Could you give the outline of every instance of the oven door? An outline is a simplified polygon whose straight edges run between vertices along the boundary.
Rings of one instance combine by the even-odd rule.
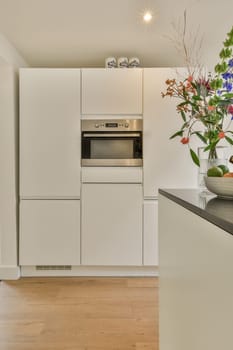
[[[142,132],[106,132],[82,132],[82,166],[142,166]]]

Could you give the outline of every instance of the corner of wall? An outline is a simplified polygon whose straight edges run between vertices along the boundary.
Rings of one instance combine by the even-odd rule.
[[[1,32],[0,35],[0,59],[2,56],[2,58],[6,63],[10,64],[16,68],[17,70],[21,67],[28,67],[29,65],[23,57],[17,50],[10,42]]]

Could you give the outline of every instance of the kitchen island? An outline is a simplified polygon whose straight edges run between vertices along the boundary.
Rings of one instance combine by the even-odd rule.
[[[233,217],[233,201],[219,199],[211,195],[206,195],[196,190],[159,190],[159,263],[160,285],[159,305],[160,311],[160,350],[232,350],[233,342]]]

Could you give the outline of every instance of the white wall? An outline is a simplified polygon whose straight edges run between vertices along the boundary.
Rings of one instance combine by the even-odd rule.
[[[20,67],[27,67],[28,65],[26,61],[24,59],[14,47],[3,34],[0,33],[0,57],[5,60],[8,64],[12,65],[15,69],[16,70]]]
[[[8,41],[5,37],[0,34],[0,279],[17,278],[19,271],[17,264],[18,259],[17,252],[17,207],[18,185],[17,157],[18,149],[18,71],[19,67],[24,67],[28,66],[26,62]]]

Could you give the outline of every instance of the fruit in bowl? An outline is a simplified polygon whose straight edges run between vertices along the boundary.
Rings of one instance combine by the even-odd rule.
[[[208,169],[207,174],[204,179],[205,181],[206,186],[209,191],[217,195],[218,197],[228,199],[233,199],[233,172],[230,172],[228,167],[224,165],[219,165]]]
[[[220,165],[209,168],[207,172],[207,176],[210,177],[221,177],[225,175],[230,173],[229,170],[229,169],[226,165],[222,164],[220,164]]]
[[[228,172],[223,175],[225,177],[233,177],[233,172]]]

